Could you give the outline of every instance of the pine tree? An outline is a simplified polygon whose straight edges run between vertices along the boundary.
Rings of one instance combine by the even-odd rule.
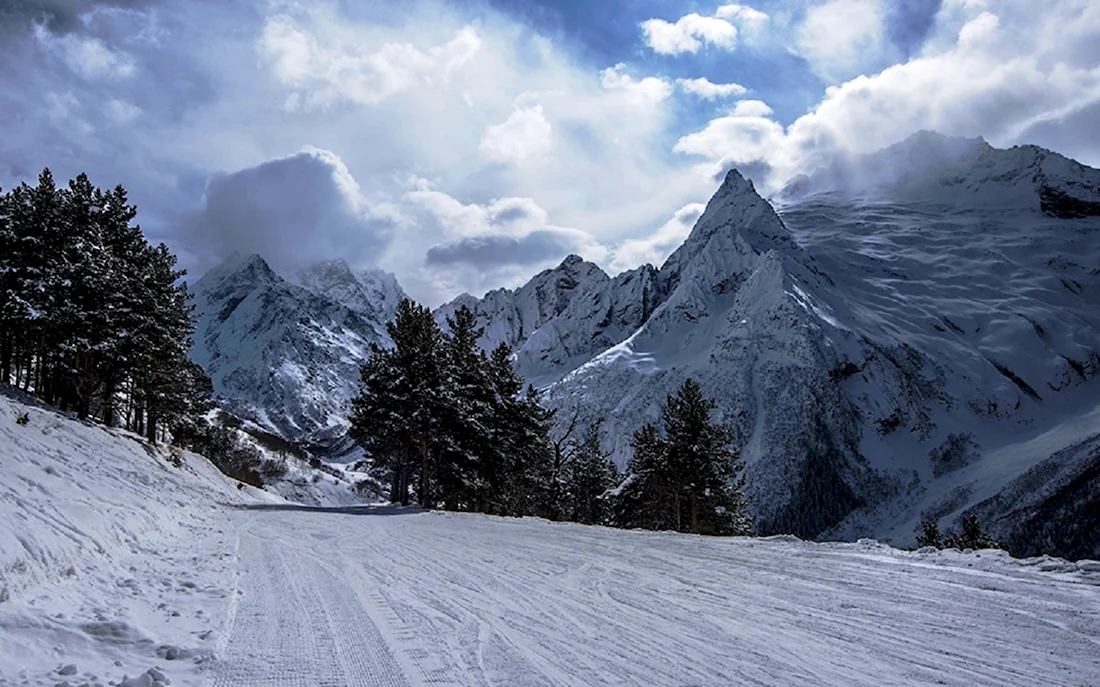
[[[929,546],[937,548],[943,548],[944,543],[942,534],[939,528],[938,523],[935,519],[926,519],[921,521],[921,531],[917,538],[917,547],[924,547]]]
[[[997,543],[987,532],[983,530],[977,517],[971,513],[961,517],[961,534],[947,538],[944,543],[944,548],[956,548],[962,550],[970,549],[974,550],[992,548],[1000,548]]]
[[[654,425],[646,425],[633,438],[634,455],[628,467],[628,478],[619,491],[616,519],[622,526],[665,529],[704,534],[751,534],[751,524],[743,492],[743,480],[734,480],[741,467],[739,455],[728,447],[733,435],[728,428],[711,422],[710,416],[716,402],[705,397],[696,381],[687,379],[677,394],[669,396],[662,411],[664,437],[660,437]]]
[[[446,321],[450,332],[444,339],[442,350],[444,358],[446,401],[440,435],[446,441],[440,461],[440,491],[448,508],[498,513],[503,459],[499,447],[493,440],[493,416],[495,393],[489,374],[489,361],[477,344],[485,330],[477,326],[475,316],[466,306],[462,306]]]
[[[93,186],[83,173],[59,189],[46,168],[34,188],[23,183],[0,198],[0,382],[14,384],[63,409],[75,411],[83,418],[94,412],[108,424],[114,424],[124,398],[126,425],[155,439],[194,411],[195,371],[187,356],[194,320],[186,286],[178,282],[185,273],[175,269],[175,258],[165,246],[150,247],[139,227],[131,224],[137,213],[120,185],[107,193]]]
[[[620,476],[614,463],[601,448],[600,433],[600,422],[589,427],[583,441],[572,454],[566,474],[567,490],[570,509],[569,519],[583,524],[608,524],[610,517],[608,493],[617,485]]]
[[[402,486],[414,481],[418,500],[424,507],[434,507],[439,499],[439,457],[444,449],[451,450],[453,445],[443,431],[448,410],[453,406],[445,386],[445,366],[442,352],[443,336],[429,309],[404,298],[399,305],[394,320],[386,326],[395,347],[388,352],[374,346],[370,358],[361,370],[365,390],[353,403],[352,436],[371,453],[377,464],[395,466],[390,473],[397,501],[408,502]]]
[[[413,437],[405,420],[410,404],[409,400],[400,394],[406,389],[401,383],[402,372],[398,369],[396,352],[372,344],[369,356],[361,368],[362,391],[353,401],[350,435],[372,457],[372,470],[378,478],[390,482],[390,502],[408,505],[410,488],[413,475]]]
[[[627,475],[618,488],[614,504],[614,522],[618,527],[658,530],[676,529],[677,520],[673,510],[668,480],[667,443],[659,434],[655,425],[648,423],[634,433],[631,443],[633,453],[627,467]]]

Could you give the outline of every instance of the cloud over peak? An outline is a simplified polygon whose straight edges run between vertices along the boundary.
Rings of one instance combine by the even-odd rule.
[[[294,269],[339,255],[356,266],[373,265],[390,240],[400,217],[392,207],[372,206],[361,194],[360,187],[340,157],[330,151],[307,146],[296,154],[267,161],[256,166],[211,177],[208,181],[201,211],[188,221],[187,244],[208,266],[234,252],[245,254],[260,253],[278,269]]]

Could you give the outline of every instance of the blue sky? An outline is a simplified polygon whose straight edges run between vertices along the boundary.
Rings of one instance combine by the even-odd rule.
[[[328,257],[395,272],[412,295],[434,305],[457,294],[515,285],[575,252],[614,272],[648,262],[658,264],[683,240],[724,170],[738,166],[766,193],[838,155],[877,150],[922,129],[985,138],[998,147],[1032,142],[1100,166],[1100,3],[1077,0],[1043,3],[1002,0],[782,0],[749,3],[544,0],[418,0],[413,3],[287,0],[0,0],[0,186],[7,188],[49,166],[64,179],[86,170],[99,185],[126,185],[148,233],[169,243],[192,273],[200,274],[232,251],[263,254],[282,273]]]

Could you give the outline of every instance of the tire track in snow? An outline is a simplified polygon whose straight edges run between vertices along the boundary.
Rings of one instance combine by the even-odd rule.
[[[235,620],[223,653],[214,668],[213,687],[268,686],[282,685],[308,687],[409,687],[410,683],[381,634],[344,580],[330,573],[319,564],[274,538],[263,538],[247,531],[241,531],[241,598],[238,602]]]

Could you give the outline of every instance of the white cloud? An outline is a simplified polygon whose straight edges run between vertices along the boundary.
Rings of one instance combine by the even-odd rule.
[[[417,209],[421,229],[437,225],[441,230],[441,239],[425,252],[425,265],[415,276],[437,291],[453,293],[460,290],[480,295],[491,288],[518,286],[539,270],[556,264],[571,253],[596,261],[604,260],[608,255],[607,249],[588,233],[575,229],[549,224],[549,214],[532,199],[514,197],[495,199],[486,204],[462,203],[446,193],[436,190],[425,180],[416,180],[416,189],[407,193],[404,200]]]
[[[57,56],[75,73],[86,80],[115,79],[124,79],[133,76],[136,70],[136,62],[132,56],[123,51],[110,48],[100,38],[80,36],[76,34],[54,35],[44,25],[36,25],[34,29],[35,38],[40,45]]]
[[[813,71],[827,81],[835,83],[859,74],[867,67],[880,67],[889,46],[886,36],[886,13],[885,0],[833,0],[808,9],[803,23],[797,28],[795,36],[799,54],[805,58]]]
[[[752,99],[737,101],[731,113],[733,117],[745,118],[756,117],[766,117],[774,113],[772,109],[764,101]]]
[[[768,20],[768,14],[748,6],[737,4],[726,4],[718,7],[715,13],[716,17],[727,20],[736,20],[743,28],[747,25],[753,25],[760,24]]]
[[[681,78],[676,81],[684,91],[711,100],[718,98],[742,95],[748,91],[745,87],[737,83],[719,84],[713,83],[704,77],[688,79]]]
[[[105,103],[104,108],[104,113],[113,124],[121,126],[129,124],[139,117],[142,112],[141,108],[128,101],[112,98]]]
[[[288,109],[311,109],[328,107],[338,103],[375,104],[399,92],[445,80],[471,60],[481,47],[482,42],[475,28],[465,25],[446,43],[425,48],[406,42],[374,42],[342,25],[341,20],[322,9],[299,16],[281,14],[268,18],[256,47],[279,81],[293,90],[287,101]]]
[[[643,238],[626,240],[615,249],[611,266],[613,272],[619,272],[635,268],[646,263],[659,267],[669,255],[681,245],[704,210],[706,205],[702,203],[691,203],[679,209],[672,218],[651,235]]]
[[[652,19],[642,22],[641,26],[647,45],[656,53],[666,55],[679,55],[685,53],[695,53],[706,43],[725,50],[733,50],[737,43],[737,28],[725,19],[714,17],[707,17],[692,13],[679,18],[674,24],[662,19]]]
[[[233,251],[243,254],[259,252],[277,269],[295,269],[320,260],[342,257],[352,264],[370,264],[374,255],[388,244],[395,228],[404,221],[395,208],[387,205],[373,206],[362,194],[359,185],[341,158],[331,151],[305,146],[299,153],[226,174],[215,175],[207,181],[202,210],[188,223],[193,236],[193,250],[202,250],[209,265]]]
[[[974,2],[945,2],[928,45],[920,56],[870,76],[860,76],[828,90],[820,104],[785,128],[765,112],[744,107],[708,123],[703,129],[680,138],[675,150],[708,159],[710,175],[732,166],[760,166],[771,170],[770,191],[792,176],[828,164],[835,154],[876,151],[924,128],[957,136],[983,136],[993,144],[1004,147],[1020,143],[1044,144],[1043,136],[1049,136],[1053,147],[1063,147],[1072,139],[1077,150],[1067,150],[1087,164],[1100,164],[1100,147],[1093,144],[1095,123],[1080,114],[1100,110],[1100,4],[1070,1],[1056,6],[1020,4],[1001,8],[997,15]]]
[[[601,71],[601,84],[605,90],[624,93],[631,101],[641,104],[657,104],[669,98],[673,91],[672,84],[665,79],[653,76],[636,79],[626,73],[626,65],[621,63]]]
[[[552,147],[552,127],[545,117],[542,106],[537,105],[527,108],[516,108],[504,123],[488,127],[482,137],[479,146],[480,152],[490,159],[497,162],[519,164],[544,158],[549,154]]]

